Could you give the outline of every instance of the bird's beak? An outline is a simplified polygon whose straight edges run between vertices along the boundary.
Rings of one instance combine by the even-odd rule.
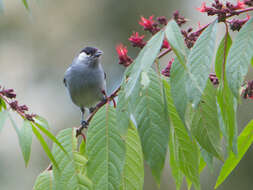
[[[100,57],[103,53],[103,51],[99,50],[97,50],[96,54],[95,52],[95,57]]]

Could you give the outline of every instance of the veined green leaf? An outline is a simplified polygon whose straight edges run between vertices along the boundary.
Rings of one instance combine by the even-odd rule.
[[[175,181],[176,187],[177,190],[180,190],[183,180],[184,175],[180,169],[179,163],[178,146],[176,143],[175,134],[173,127],[172,127],[170,131],[169,147],[170,157],[170,166],[172,174],[173,177]]]
[[[193,104],[194,107],[198,104],[201,98],[201,96],[205,88],[209,75],[211,68],[212,62],[215,52],[216,28],[216,24],[217,22],[215,21],[208,26],[199,37],[196,42],[189,54],[186,66],[187,66],[186,73],[187,71],[186,83],[186,87],[187,95],[189,99]]]
[[[101,190],[99,189],[108,190],[118,190],[120,185],[121,177],[123,171],[125,154],[125,145],[118,131],[117,126],[115,109],[110,106],[107,104],[99,110],[94,117],[91,122],[88,129],[87,138],[86,151],[88,158],[87,168],[88,176],[93,182],[94,190]]]
[[[32,126],[29,121],[25,120],[24,121],[23,125],[21,129],[18,128],[15,122],[9,113],[8,111],[8,113],[9,117],[13,127],[14,127],[15,130],[19,140],[19,143],[22,153],[25,163],[26,167],[28,163],[30,158],[30,154],[32,141]]]
[[[236,111],[237,102],[228,86],[226,75],[226,66],[223,66],[224,59],[224,55],[225,41],[226,35],[225,35],[219,46],[216,56],[215,67],[216,74],[220,82],[217,92],[217,105],[218,117],[220,128],[227,142],[228,148],[229,146],[229,150],[233,150],[236,154],[237,150],[237,139],[236,141],[237,135]],[[232,41],[229,34],[228,33],[227,38],[225,60],[226,60],[225,64],[227,64],[228,59],[227,56],[231,46],[232,42]]]
[[[220,43],[216,54],[215,67],[215,72],[217,77],[221,82],[223,78],[223,76],[222,78],[224,70],[223,68],[224,66],[223,67],[224,58],[224,50],[226,46],[225,62],[224,64],[226,64],[226,59],[229,51],[232,44],[232,40],[228,32],[227,36],[225,33],[225,35]]]
[[[37,114],[35,118],[34,116],[34,120],[37,125],[39,125],[44,128],[49,129],[50,129],[50,127],[46,119],[38,115]]]
[[[222,121],[220,123],[224,124],[225,126],[225,130],[226,131],[222,130],[226,139],[229,150],[233,150],[234,153],[237,153],[237,122],[236,118],[237,102],[228,86],[225,76],[224,82],[225,83],[221,82],[218,88],[217,95],[217,100],[219,107],[220,112],[222,117]]]
[[[22,128],[20,130],[19,142],[22,152],[26,167],[27,167],[30,157],[31,148],[32,140],[32,127],[30,121],[26,120],[25,119]]]
[[[156,181],[159,186],[160,182],[160,176],[163,169],[168,146],[169,136],[169,120],[167,112],[167,109],[164,105],[165,98],[164,95],[162,83],[156,72],[151,68],[147,74],[149,78],[149,83],[147,87],[139,83],[138,84],[139,89],[134,95],[133,93],[131,98],[135,100],[132,107],[134,108],[133,113],[135,119],[137,123],[138,131],[141,139],[144,158],[151,169]]]
[[[5,122],[8,115],[8,111],[6,110],[2,111],[0,111],[0,131],[1,133],[1,129],[3,128]]]
[[[128,101],[130,101],[126,98],[125,89],[124,91],[125,85],[125,81],[123,81],[121,87],[121,89],[118,96],[118,100],[116,110],[116,117],[118,125],[117,129],[119,130],[120,135],[125,136],[127,134],[130,118],[129,105]]]
[[[58,166],[54,157],[47,144],[43,137],[37,129],[37,128],[32,125],[30,126],[32,126],[32,130],[35,135],[42,146],[42,147],[49,158],[52,162],[56,169],[58,169]]]
[[[91,190],[92,188],[92,182],[87,178],[83,172],[85,166],[87,162],[87,159],[77,151],[77,146],[76,129],[69,128],[63,130],[59,132],[56,138],[62,145],[67,152],[69,154],[67,154],[55,143],[54,142],[52,152],[59,167],[59,170],[54,170],[53,168],[54,180],[54,189],[59,190]]]
[[[207,165],[209,169],[209,171],[210,169],[212,173],[213,171],[213,167],[214,169],[213,162],[213,156],[204,149],[201,149],[201,157],[202,157],[204,161]]]
[[[199,156],[199,174],[202,172],[206,165],[205,161],[202,156]],[[192,185],[192,181],[188,178],[186,176],[187,188],[189,190],[191,190]]]
[[[186,86],[185,88],[185,71],[184,67],[180,64],[179,63],[178,59],[176,58],[173,63],[170,72],[170,77],[171,93],[173,101],[175,105],[177,111],[181,119],[184,121],[186,106],[187,108]]]
[[[55,143],[67,154],[68,154],[67,152],[61,144],[53,134],[49,131],[47,127],[49,125],[45,125],[45,122],[41,123],[41,122],[38,123],[36,122],[40,120],[35,120],[35,123],[31,123],[35,126],[34,127],[36,126],[38,128],[48,137]]]
[[[15,122],[11,116],[9,112],[8,111],[8,115],[14,129],[18,137],[19,139],[20,137],[20,131]]]
[[[243,130],[239,136],[238,141],[238,154],[237,156],[232,153],[231,151],[227,159],[222,167],[218,178],[215,186],[215,190],[220,184],[224,183],[223,182],[229,175],[238,164],[249,148],[253,142],[253,119],[252,121],[248,123],[248,124]]]
[[[53,182],[54,178],[52,174],[52,171],[44,171],[44,172],[40,174],[37,178],[35,182],[35,184],[33,188],[35,190],[53,190]]]
[[[217,117],[216,94],[216,90],[208,79],[207,84],[207,85],[204,92],[202,96],[201,102],[199,104],[196,111],[195,111],[191,127],[191,130],[193,135],[200,145],[202,147],[208,152],[214,156],[223,161],[223,157],[221,153],[222,152],[221,147],[221,142],[219,126],[219,122]]]
[[[237,35],[229,52],[227,60],[226,69],[226,74],[229,87],[236,98],[239,98],[239,89],[240,89],[243,82],[243,80],[248,71],[248,68],[251,62],[251,61],[253,54],[252,50],[253,46],[253,18],[251,18],[242,28]]]
[[[85,169],[84,171],[86,165],[88,161],[86,157],[84,156],[79,152],[75,151],[74,153],[73,151],[73,157],[75,164],[76,168],[76,172],[78,173],[82,173],[84,174]]]
[[[87,156],[86,153],[86,143],[83,139],[79,147],[79,151],[81,155],[86,156]]]
[[[171,47],[178,58],[180,63],[184,66],[185,66],[186,62],[187,52],[188,50],[185,45],[183,35],[182,37],[181,30],[177,24],[174,20],[171,20],[167,25],[165,31],[166,36]]]
[[[120,190],[141,190],[143,189],[144,177],[144,172],[143,157],[141,145],[141,142],[136,128],[132,122],[130,122],[130,126],[128,130],[125,142],[126,142],[126,156],[124,168],[121,180],[121,186]]]
[[[136,85],[140,77],[142,71],[149,71],[147,70],[151,67],[159,52],[164,38],[164,32],[165,31],[161,30],[151,38],[145,46],[140,52],[137,58],[136,58],[132,64],[134,64],[132,67],[131,72],[129,76],[129,79],[127,83],[125,88],[126,98],[128,98],[132,92]]]
[[[171,129],[173,127],[175,140],[174,143],[177,148],[177,149],[173,151],[177,154],[176,160],[180,169],[189,180],[192,181],[196,189],[198,190],[200,189],[199,176],[199,159],[198,148],[196,144],[189,136],[187,130],[179,116],[174,105],[172,101],[171,94],[171,90],[169,84],[166,80],[163,80],[164,87],[166,91],[166,94],[168,102],[168,109],[170,114],[170,118],[172,123]]]

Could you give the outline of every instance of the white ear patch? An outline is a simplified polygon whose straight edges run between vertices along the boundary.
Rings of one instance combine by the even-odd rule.
[[[88,57],[90,56],[88,55],[84,52],[81,52],[78,57],[79,60],[84,60]]]

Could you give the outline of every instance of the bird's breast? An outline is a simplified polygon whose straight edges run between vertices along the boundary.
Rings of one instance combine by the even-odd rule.
[[[82,107],[90,107],[94,105],[97,102],[103,99],[104,94],[103,96],[102,92],[105,88],[104,73],[100,68],[94,69],[85,68],[85,66],[81,66],[77,67],[73,67],[69,70],[66,73],[65,77],[69,93],[72,100],[77,106]]]

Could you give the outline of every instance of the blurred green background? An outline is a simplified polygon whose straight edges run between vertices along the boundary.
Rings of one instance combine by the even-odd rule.
[[[103,0],[53,0],[33,0],[28,1],[31,9],[30,15],[26,10],[20,0],[3,0],[4,12],[0,17],[0,84],[7,88],[14,88],[18,95],[18,99],[21,104],[27,104],[32,112],[39,114],[47,119],[54,133],[64,128],[78,126],[80,119],[79,109],[72,104],[65,90],[62,80],[65,71],[79,50],[88,45],[96,46],[104,51],[103,65],[107,75],[108,93],[116,88],[120,81],[124,68],[117,64],[117,55],[115,49],[115,45],[121,42],[130,45],[127,39],[134,31],[141,31],[138,21],[141,15],[147,17],[151,15],[170,17],[174,10],[179,10],[189,21],[188,25],[192,25],[197,29],[197,23],[204,24],[213,19],[205,16],[196,11],[196,7],[200,7],[202,1],[176,0],[161,0],[157,1],[151,0]],[[36,176],[48,166],[49,161],[36,139],[33,140],[31,159],[28,168],[25,168],[15,132],[8,121],[0,134],[0,190],[27,190],[32,189]],[[251,147],[246,155],[224,184],[220,186],[219,190],[251,190],[253,185],[253,151]],[[241,130],[253,117],[253,102],[248,100],[242,100],[238,112],[238,122]],[[213,188],[221,163],[217,163],[213,173],[205,169],[201,176],[202,190],[209,190]],[[174,190],[175,187],[167,161],[161,181],[161,190],[169,189]],[[157,190],[156,186],[150,172],[147,167],[145,178],[144,190]],[[129,47],[129,54],[133,56],[137,55],[137,50]],[[223,25],[220,25],[218,40],[222,38]],[[248,77],[253,79],[252,69]],[[162,59],[163,65],[167,63],[167,59]],[[182,189],[186,189],[185,183]]]

